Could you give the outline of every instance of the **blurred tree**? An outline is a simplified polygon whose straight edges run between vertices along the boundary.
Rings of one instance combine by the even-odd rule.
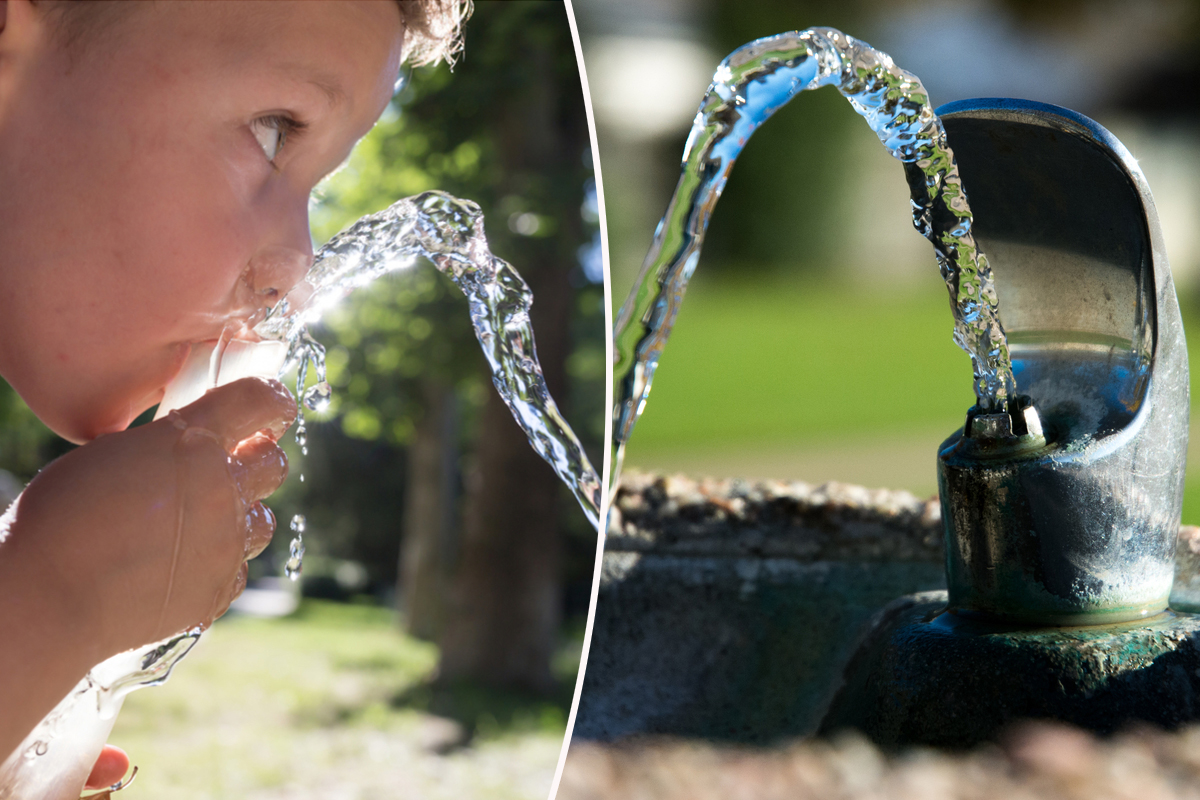
[[[551,470],[537,456],[492,388],[459,290],[426,264],[353,298],[327,318],[330,380],[342,429],[350,436],[408,447],[404,549],[400,583],[410,629],[441,642],[444,680],[470,679],[498,685],[546,688],[550,683],[549,660],[560,622],[564,519],[583,518],[578,509],[559,502],[563,492]],[[590,170],[586,118],[564,4],[544,2],[481,2],[466,29],[464,54],[452,74],[446,66],[414,71],[387,115],[325,187],[313,214],[316,234],[323,239],[352,219],[402,197],[435,187],[476,201],[483,207],[492,250],[515,265],[535,294],[532,319],[549,388],[572,420],[580,420],[566,394],[568,357],[579,397],[604,395],[602,299],[599,287],[584,288],[577,251],[592,235],[581,215]],[[474,442],[465,473],[466,494],[462,528],[447,524],[457,489],[458,452],[463,442]],[[590,423],[576,431],[596,444],[602,431],[602,402],[592,399],[578,405]],[[572,328],[572,318],[587,316],[587,334]]]
[[[780,271],[791,275],[795,270],[836,271],[845,249],[827,232],[846,229],[842,205],[836,201],[844,191],[841,182],[847,170],[847,151],[839,145],[849,129],[862,125],[851,108],[832,88],[823,88],[789,104],[758,130],[738,160],[713,218],[703,253],[708,271]],[[765,36],[817,26],[833,27],[856,34],[862,29],[865,0],[762,0],[754,3],[716,2],[710,8],[707,30],[710,45],[723,57],[749,41]],[[675,153],[682,152],[681,140],[672,143]]]

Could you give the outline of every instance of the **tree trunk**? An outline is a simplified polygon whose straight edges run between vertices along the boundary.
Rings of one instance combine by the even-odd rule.
[[[553,686],[549,667],[560,619],[560,568],[562,547],[556,517],[557,479],[533,450],[499,397],[491,397],[484,408],[476,457],[476,471],[468,486],[468,505],[464,521],[464,535],[446,622],[440,639],[441,655],[439,678],[446,683],[467,679],[498,686],[545,691]]]
[[[468,680],[500,687],[547,691],[554,686],[550,666],[561,622],[563,541],[557,500],[563,495],[557,476],[535,451],[501,399],[491,391],[483,410],[464,516],[463,537],[449,597],[446,620],[440,639],[439,679],[445,682]],[[507,102],[492,104],[501,111],[493,126],[500,157],[497,196],[524,197],[540,215],[552,215],[558,227],[550,237],[508,238],[509,249],[497,253],[513,263],[535,295],[531,313],[538,354],[551,394],[560,402],[565,401],[567,355],[570,351],[572,294],[567,277],[577,263],[576,249],[583,240],[580,210],[583,194],[582,155],[588,141],[581,91],[566,20],[561,4],[525,3],[526,19],[507,44],[523,53],[519,63],[509,65]],[[489,231],[509,221],[488,219]]]
[[[397,590],[405,628],[412,636],[433,641],[440,634],[445,612],[445,601],[455,525],[458,408],[455,393],[442,381],[430,380],[424,383],[425,413],[416,426],[415,435],[408,449],[408,476]]]
[[[553,687],[550,665],[561,620],[562,538],[559,521],[560,480],[536,452],[497,393],[491,392],[484,407],[475,454],[475,464],[468,485],[461,546],[453,580],[445,626],[439,642],[442,651],[438,677],[446,683],[466,679],[497,686],[546,692]],[[537,350],[552,396],[563,398],[565,387],[565,361],[569,340],[570,293],[555,264],[521,268],[537,299],[530,314],[537,337]]]

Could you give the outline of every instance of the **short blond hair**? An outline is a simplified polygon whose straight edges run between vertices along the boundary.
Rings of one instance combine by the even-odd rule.
[[[415,65],[434,64],[443,60],[453,64],[454,56],[462,49],[462,25],[471,14],[473,6],[472,0],[396,0],[404,26],[404,39],[403,61]],[[39,4],[54,14],[58,36],[67,48],[76,48],[84,41],[97,37],[141,4],[132,2],[67,0],[40,0]]]
[[[462,47],[462,26],[473,10],[472,0],[396,0],[401,12],[405,33],[403,61],[415,65],[433,64],[442,61],[453,63],[455,57]]]

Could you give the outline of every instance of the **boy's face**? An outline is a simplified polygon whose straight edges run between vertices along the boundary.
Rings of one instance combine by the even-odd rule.
[[[76,442],[121,429],[158,400],[194,342],[216,339],[224,327],[270,305],[301,277],[312,259],[307,210],[312,187],[345,159],[354,143],[372,127],[390,97],[402,49],[400,13],[392,0],[145,4],[103,31],[97,40],[66,50],[50,35],[45,11],[10,0],[5,28],[0,33],[0,371],[51,428]]]

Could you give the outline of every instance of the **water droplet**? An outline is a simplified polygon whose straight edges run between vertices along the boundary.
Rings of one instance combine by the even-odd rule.
[[[298,536],[291,541],[290,547],[289,558],[285,565],[285,574],[290,580],[295,581],[300,577],[303,565],[303,558],[305,551],[304,545],[300,536]]]
[[[304,396],[304,405],[310,410],[317,413],[324,413],[329,407],[332,396],[332,390],[330,386],[327,382],[321,381],[308,389]]]
[[[302,533],[306,530],[306,516],[301,514],[295,514],[290,524],[290,529],[295,532]]]

